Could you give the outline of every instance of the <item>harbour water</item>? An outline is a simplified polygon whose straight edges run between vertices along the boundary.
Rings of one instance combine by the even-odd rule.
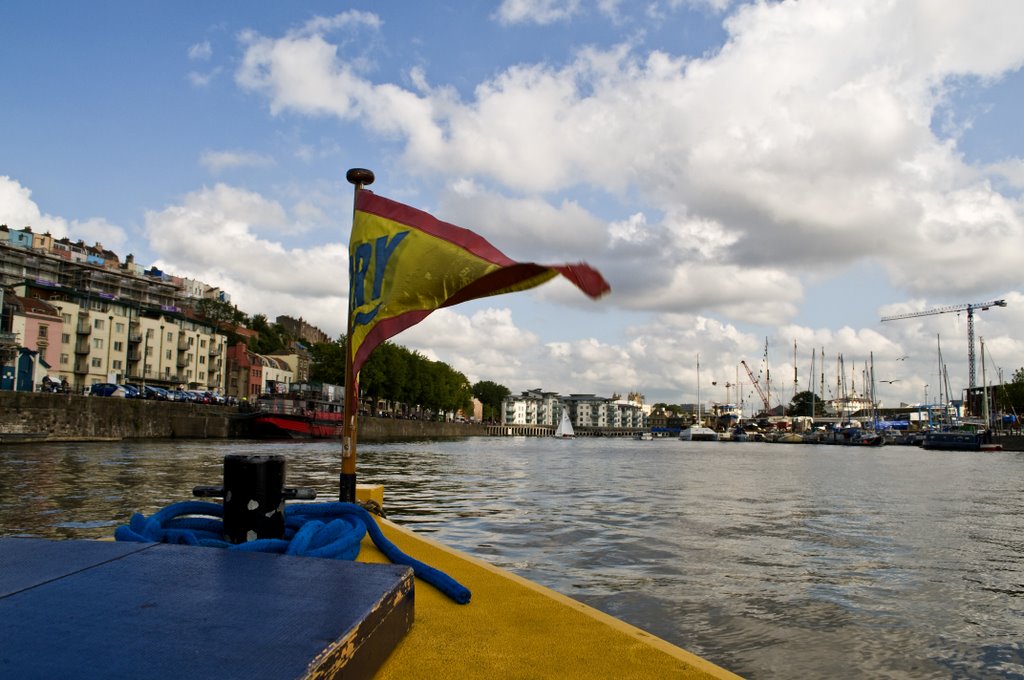
[[[385,484],[389,518],[615,615],[748,678],[1024,678],[1024,452],[938,452],[895,446],[876,449],[780,444],[601,439],[476,438],[459,441],[359,445],[359,482]],[[151,513],[169,503],[189,499],[193,485],[219,484],[226,453],[285,453],[288,461],[288,485],[316,487],[320,500],[336,500],[339,448],[336,442],[229,442],[204,440],[7,446],[0,449],[0,534],[66,538],[107,537],[134,512]]]

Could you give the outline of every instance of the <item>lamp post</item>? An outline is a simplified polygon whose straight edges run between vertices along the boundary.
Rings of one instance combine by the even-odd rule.
[[[931,410],[928,404],[928,389],[929,385],[925,383],[924,388],[924,407],[927,411],[928,417],[928,423],[929,429],[931,426]]]
[[[107,372],[107,382],[117,382],[116,380],[112,380],[113,371],[111,367],[111,350],[113,342],[112,340],[113,328],[113,315],[109,315],[108,319],[107,355],[105,367]]]

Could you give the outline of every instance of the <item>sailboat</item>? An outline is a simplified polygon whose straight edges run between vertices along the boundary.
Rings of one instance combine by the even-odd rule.
[[[680,431],[679,439],[685,441],[719,441],[719,436],[716,431],[701,425],[702,419],[701,413],[700,392],[700,372],[699,355],[697,361],[697,416],[695,422],[690,426]]]
[[[557,438],[568,439],[575,439],[575,434],[566,408],[562,412],[561,420],[553,435]]]
[[[947,427],[940,430],[930,430],[926,432],[921,446],[925,449],[936,449],[978,451],[1002,451],[1003,445],[992,441],[991,426],[991,417],[988,398],[989,392],[986,375],[984,338],[981,338],[982,370],[982,417],[980,421],[963,422],[953,427]]]

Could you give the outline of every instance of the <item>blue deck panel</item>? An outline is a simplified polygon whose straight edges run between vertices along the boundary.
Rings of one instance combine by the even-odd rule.
[[[93,541],[53,541],[25,538],[0,538],[0,677],[25,678],[75,677],[232,678],[369,677],[411,626],[413,615],[413,578],[409,567],[158,544],[133,544]]]

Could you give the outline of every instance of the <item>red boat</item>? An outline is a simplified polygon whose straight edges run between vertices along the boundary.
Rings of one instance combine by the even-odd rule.
[[[320,392],[296,391],[285,394],[260,396],[255,405],[255,411],[252,415],[251,433],[253,437],[266,438],[340,438],[343,424],[343,402]]]

